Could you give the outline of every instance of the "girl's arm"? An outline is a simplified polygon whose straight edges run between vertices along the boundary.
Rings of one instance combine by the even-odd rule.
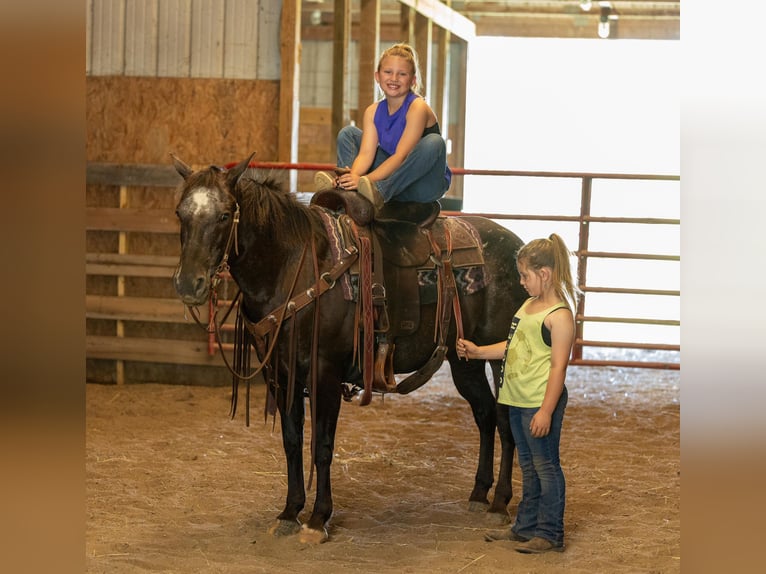
[[[367,175],[371,181],[379,181],[387,178],[398,169],[421,138],[429,118],[433,113],[423,98],[416,98],[411,104],[407,112],[405,129],[397,145],[396,151],[372,172]]]
[[[458,356],[467,359],[482,359],[486,360],[503,359],[506,346],[506,341],[501,341],[491,345],[479,346],[468,340],[464,339],[458,339],[456,349]]]
[[[358,182],[359,178],[365,175],[373,163],[377,149],[378,143],[378,137],[377,130],[374,123],[374,117],[378,103],[374,103],[367,107],[363,115],[362,128],[362,137],[359,151],[350,169],[350,173],[342,176],[339,180],[341,183],[345,183],[344,189],[352,190],[358,188]]]
[[[563,391],[568,364],[574,338],[574,322],[572,313],[569,309],[563,308],[553,312],[546,318],[545,323],[551,333],[551,367],[544,397],[541,407],[533,417],[529,427],[533,437],[544,437],[550,432],[551,416]]]

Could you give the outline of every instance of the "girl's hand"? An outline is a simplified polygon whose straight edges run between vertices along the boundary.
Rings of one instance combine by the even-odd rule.
[[[540,438],[548,435],[550,431],[551,420],[551,416],[539,410],[538,411],[531,420],[529,429],[533,437]]]
[[[359,175],[350,172],[341,175],[337,177],[336,181],[339,188],[350,191],[358,189],[358,184],[360,177]]]
[[[467,360],[471,358],[476,356],[478,348],[475,344],[470,341],[463,339],[458,339],[456,345],[456,352],[459,358],[465,359]]]

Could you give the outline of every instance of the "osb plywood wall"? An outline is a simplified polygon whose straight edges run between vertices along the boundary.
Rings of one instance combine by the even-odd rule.
[[[96,162],[170,164],[169,153],[174,153],[190,164],[223,164],[244,159],[254,150],[258,161],[275,161],[277,157],[279,82],[273,81],[251,80],[104,76],[87,78],[86,91],[87,160]]]
[[[192,165],[223,164],[240,161],[255,151],[257,160],[276,161],[277,153],[279,83],[275,81],[110,76],[86,77],[87,98],[86,107],[86,157],[89,162],[171,165],[170,152]],[[210,366],[137,361],[119,361],[87,358],[86,377],[91,382],[152,382],[198,384],[228,384],[229,376],[224,368]],[[89,230],[86,235],[86,249],[89,254],[120,254],[177,257],[179,252],[178,234]],[[174,189],[164,188],[129,187],[125,189],[106,185],[88,185],[86,191],[86,206],[102,208],[117,207],[167,211],[168,217],[172,218],[175,204]],[[97,336],[199,341],[207,338],[194,323],[166,323],[88,318],[87,335]],[[124,277],[87,275],[86,294],[94,296],[172,299],[175,295],[169,273],[167,277]],[[183,307],[179,301],[178,316],[183,317]]]

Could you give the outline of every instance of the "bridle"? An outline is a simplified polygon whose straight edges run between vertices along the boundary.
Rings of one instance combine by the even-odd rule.
[[[211,280],[211,286],[214,293],[222,278],[223,274],[228,273],[230,268],[228,263],[230,250],[234,245],[235,255],[239,255],[238,244],[238,236],[237,232],[240,219],[240,205],[235,200],[235,208],[231,225],[221,261],[217,267],[215,272]]]

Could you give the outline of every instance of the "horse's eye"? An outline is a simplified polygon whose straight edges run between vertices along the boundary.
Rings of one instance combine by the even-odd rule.
[[[229,220],[230,214],[228,213],[222,213],[220,217],[220,222],[225,222]]]

